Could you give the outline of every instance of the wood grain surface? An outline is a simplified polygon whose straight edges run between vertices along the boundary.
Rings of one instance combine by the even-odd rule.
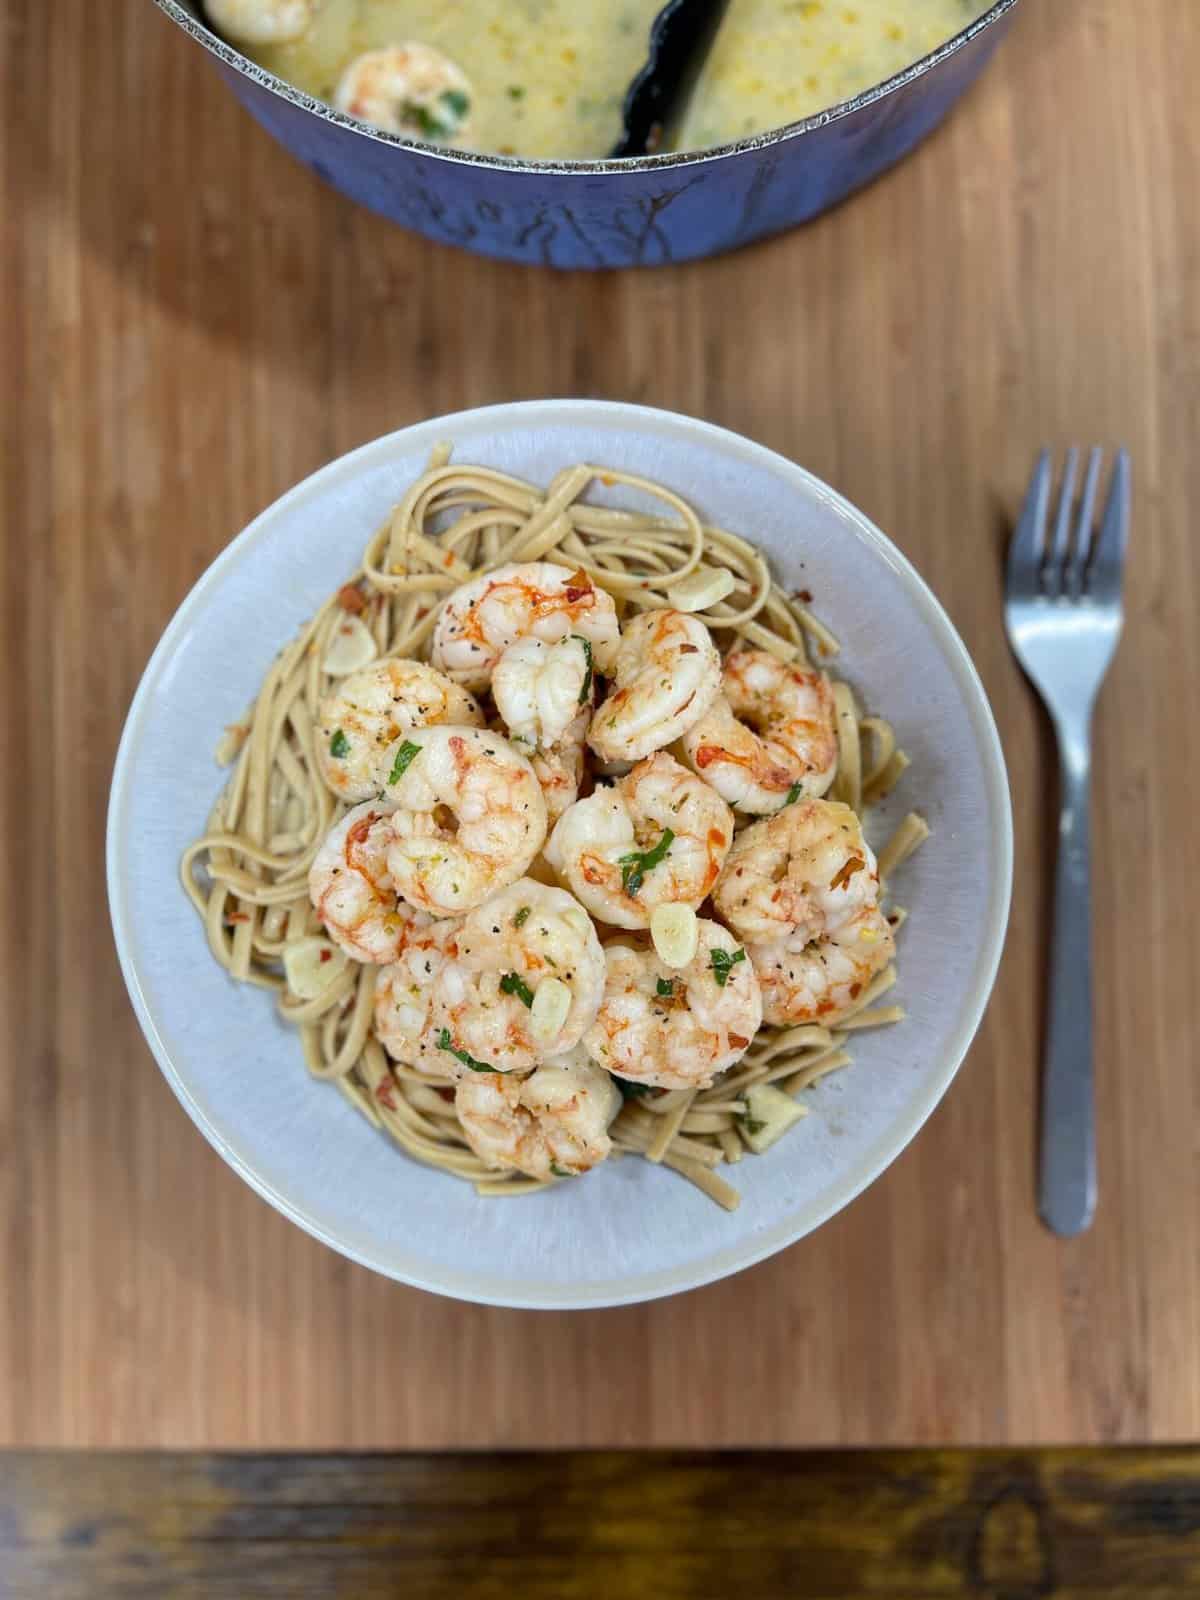
[[[0,1598],[8,1600],[173,1600],[316,1595],[364,1600],[452,1594],[456,1600],[726,1600],[855,1600],[867,1594],[885,1600],[1072,1600],[1165,1600],[1200,1593],[1200,1458],[1195,1448],[1032,1452],[628,1453],[439,1456],[67,1455],[0,1456]]]
[[[0,404],[3,408],[0,848],[10,907],[0,933],[0,1441],[17,1444],[386,1448],[1151,1440],[1200,1438],[1200,1270],[1196,1058],[1200,973],[1190,904],[1200,870],[1200,749],[1192,707],[1198,676],[1200,451],[1199,4],[1194,0],[1039,0],[1025,5],[993,68],[942,130],[903,167],[809,228],[719,261],[622,275],[567,276],[497,265],[426,244],[343,202],[282,153],[237,109],[200,51],[142,0],[94,6],[10,0],[0,24],[4,192],[0,216]],[[882,1180],[819,1234],[743,1276],[671,1302],[585,1316],[466,1308],[373,1278],[312,1241],[257,1199],[200,1139],[155,1069],[128,1007],[110,940],[104,893],[103,819],[115,743],[142,665],[178,601],[230,537],[294,480],[350,446],[418,418],[479,403],[556,394],[623,397],[707,416],[798,459],[859,503],[915,559],[960,627],[995,704],[1013,779],[1018,856],[1012,926],[995,1002],[959,1079],[929,1126]],[[1046,1236],[1033,1211],[1034,1116],[1053,827],[1053,764],[1045,721],[1008,653],[1000,622],[1000,547],[1038,445],[1127,443],[1137,478],[1126,635],[1099,710],[1095,825],[1100,1211],[1092,1233],[1069,1244]]]

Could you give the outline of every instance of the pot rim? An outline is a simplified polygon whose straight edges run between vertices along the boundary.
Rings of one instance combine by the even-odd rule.
[[[781,145],[852,114],[897,91],[928,72],[976,38],[1016,4],[1018,0],[995,0],[980,16],[934,50],[887,79],[834,106],[784,126],[703,150],[620,158],[546,160],[449,149],[388,133],[349,117],[249,60],[207,27],[178,0],[155,0],[155,4],[189,35],[231,69],[293,105],[361,137],[452,165],[540,175],[600,175],[679,169],[714,160],[720,160]]]

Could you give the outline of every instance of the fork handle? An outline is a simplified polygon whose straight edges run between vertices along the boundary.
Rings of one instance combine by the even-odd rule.
[[[1058,728],[1061,781],[1061,802],[1049,992],[1049,1016],[1043,1076],[1039,1208],[1044,1222],[1056,1234],[1070,1236],[1089,1227],[1097,1203],[1092,1034],[1089,784],[1089,745],[1087,728]]]

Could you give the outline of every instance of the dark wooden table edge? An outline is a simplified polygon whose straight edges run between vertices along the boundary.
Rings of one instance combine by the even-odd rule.
[[[1160,1445],[1045,1449],[738,1451],[347,1453],[22,1450],[0,1453],[0,1595],[110,1596],[454,1593],[456,1597],[633,1595],[994,1596],[999,1600],[1048,1595],[1200,1595],[1200,1447]]]

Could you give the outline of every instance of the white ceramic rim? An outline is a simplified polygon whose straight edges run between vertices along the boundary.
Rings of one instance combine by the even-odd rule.
[[[758,1263],[806,1236],[850,1203],[901,1154],[942,1099],[974,1038],[990,997],[1003,948],[1011,896],[1013,841],[1010,794],[1002,748],[986,693],[971,658],[944,609],[913,566],[884,533],[846,499],[796,463],[729,430],[679,413],[619,402],[565,399],[505,403],[430,419],[370,441],[318,469],[262,511],[212,562],[179,606],[147,663],[129,710],[114,765],[106,829],[106,875],[111,921],[121,969],[137,1019],[162,1073],[189,1116],[215,1150],[263,1199],[322,1243],[379,1274],[424,1290],[478,1303],[518,1309],[586,1309],[638,1303],[701,1287]],[[194,609],[226,576],[271,520],[336,476],[353,475],[359,458],[387,443],[426,434],[430,446],[468,424],[493,423],[496,431],[530,430],[542,423],[563,422],[629,425],[631,418],[660,431],[682,431],[694,442],[711,441],[724,454],[780,476],[833,505],[901,581],[915,610],[942,646],[977,738],[988,801],[1000,825],[988,843],[994,891],[986,913],[983,942],[970,990],[939,1070],[914,1097],[907,1120],[880,1139],[826,1192],[825,1203],[737,1246],[715,1253],[692,1270],[642,1274],[617,1293],[572,1293],[560,1288],[539,1296],[489,1293],[456,1272],[434,1282],[424,1271],[403,1271],[396,1263],[347,1246],[315,1217],[282,1195],[233,1149],[208,1119],[175,1066],[151,1014],[131,951],[121,884],[123,815],[134,779],[143,716],[157,678],[168,663]]]

